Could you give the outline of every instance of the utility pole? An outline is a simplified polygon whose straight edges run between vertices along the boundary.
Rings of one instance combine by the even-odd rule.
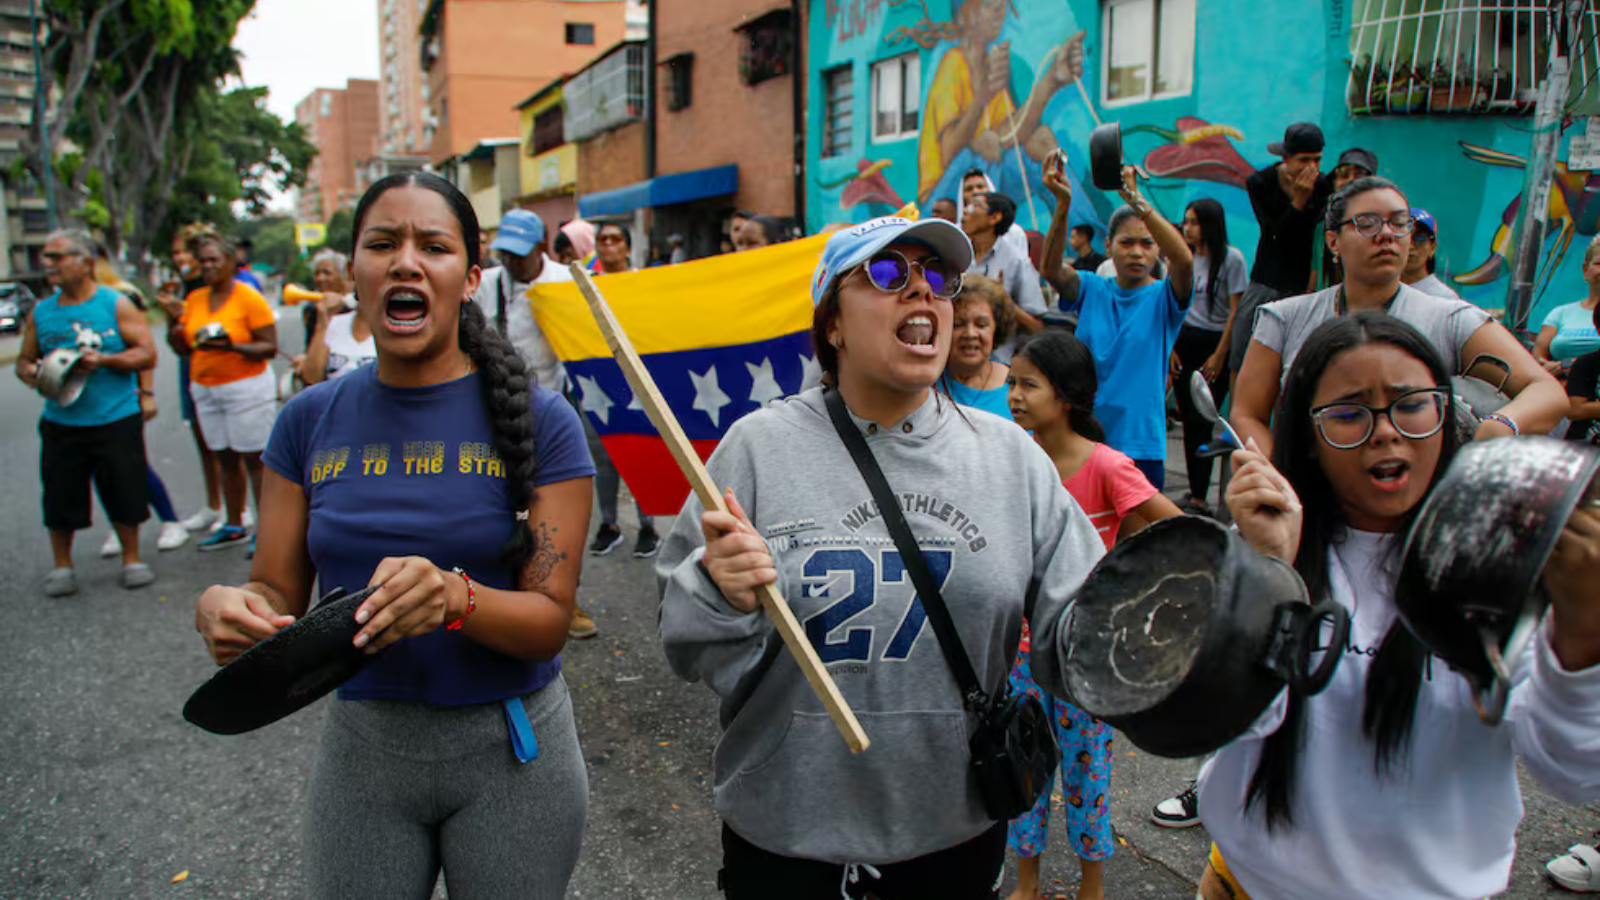
[[[1535,283],[1545,238],[1545,224],[1571,75],[1571,36],[1581,33],[1580,24],[1588,0],[1551,0],[1554,38],[1547,75],[1537,99],[1531,153],[1526,170],[1517,223],[1511,282],[1505,304],[1504,325],[1515,333],[1526,332],[1532,308]]]

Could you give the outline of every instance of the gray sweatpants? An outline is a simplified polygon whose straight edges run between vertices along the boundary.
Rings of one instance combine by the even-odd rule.
[[[301,841],[309,896],[315,900],[371,898],[428,900],[442,866],[451,900],[540,900],[563,897],[579,855],[588,806],[587,779],[565,681],[560,678],[522,699],[539,746],[539,757],[523,765],[514,756],[504,708],[499,702],[451,709],[387,700],[332,701],[309,788]]]

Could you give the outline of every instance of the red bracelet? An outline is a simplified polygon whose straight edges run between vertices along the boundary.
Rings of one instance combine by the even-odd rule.
[[[461,577],[465,583],[467,591],[467,606],[462,615],[446,626],[448,630],[454,631],[462,628],[466,620],[475,609],[475,593],[472,579],[460,567],[453,567],[451,571]]]

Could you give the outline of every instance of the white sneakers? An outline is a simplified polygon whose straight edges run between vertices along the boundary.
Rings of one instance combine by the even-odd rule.
[[[183,546],[189,539],[189,528],[187,523],[197,517],[181,522],[163,522],[157,543],[158,551],[171,551]],[[120,543],[115,532],[111,532],[107,537],[98,554],[103,558],[116,557],[120,552]]]
[[[159,551],[171,551],[184,545],[189,539],[189,532],[183,522],[167,522],[162,524],[161,532],[158,538],[157,545]]]
[[[221,509],[203,508],[180,522],[186,530],[193,532],[208,530],[215,524],[223,521],[223,514]]]

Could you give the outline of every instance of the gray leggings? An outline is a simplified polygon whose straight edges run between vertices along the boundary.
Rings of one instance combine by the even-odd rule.
[[[559,678],[523,700],[539,746],[539,757],[523,765],[513,755],[505,711],[500,703],[441,709],[396,700],[332,701],[309,789],[301,842],[310,897],[316,900],[372,898],[428,900],[442,866],[452,900],[563,897],[579,855],[588,806],[587,779],[565,681]]]

